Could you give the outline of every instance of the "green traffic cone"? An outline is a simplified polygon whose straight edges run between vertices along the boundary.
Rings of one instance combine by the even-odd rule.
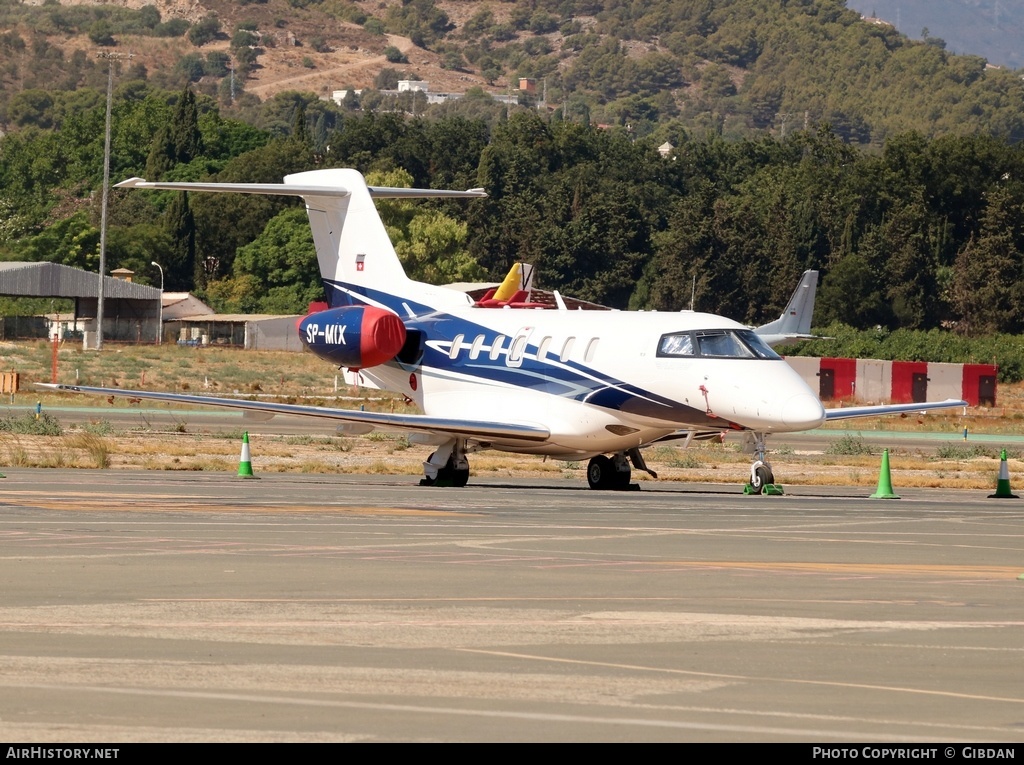
[[[251,460],[248,432],[244,432],[240,461],[238,472],[238,477],[247,478],[255,478],[252,467]]]
[[[988,497],[991,498],[1019,498],[1011,492],[1008,467],[1007,462],[1007,454],[1005,449],[1002,449],[1001,454],[1000,468],[997,483],[996,492]]]
[[[870,495],[870,498],[883,499],[901,499],[893,491],[891,480],[888,449],[883,451],[880,474],[876,493]]]

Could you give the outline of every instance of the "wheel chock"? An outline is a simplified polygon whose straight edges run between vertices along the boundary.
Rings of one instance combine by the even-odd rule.
[[[756,495],[761,494],[769,496],[779,496],[784,495],[784,490],[782,485],[774,484],[765,484],[761,490],[756,489],[750,483],[746,483],[743,489],[743,495]]]

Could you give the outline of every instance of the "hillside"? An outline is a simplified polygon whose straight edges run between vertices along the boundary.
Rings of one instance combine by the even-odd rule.
[[[848,0],[848,6],[867,16],[873,16],[893,24],[898,31],[914,39],[921,39],[923,30],[928,29],[929,36],[943,39],[951,52],[982,56],[995,65],[1019,69],[1024,66],[1024,48],[1020,45],[1024,35],[1024,6],[1018,3],[995,0]]]
[[[261,33],[263,45],[258,64],[239,88],[264,100],[281,92],[295,90],[312,92],[326,98],[333,90],[345,88],[371,88],[382,69],[396,67],[383,54],[392,45],[405,55],[409,62],[397,65],[411,79],[429,79],[432,89],[461,92],[486,83],[477,73],[441,68],[441,55],[415,46],[409,37],[392,34],[372,34],[357,24],[332,17],[316,7],[295,8],[283,0],[243,3],[220,0],[146,0],[59,0],[62,6],[118,6],[135,10],[151,5],[159,9],[161,21],[181,18],[193,25],[214,14],[225,32],[202,46],[194,46],[186,36],[170,38],[127,34],[114,36],[116,52],[132,55],[132,62],[143,65],[150,75],[171,72],[184,55],[198,51],[205,55],[217,51],[230,53],[230,31],[241,25],[254,25]],[[47,41],[62,51],[65,61],[73,60],[77,51],[94,58],[98,48],[88,34],[47,35]],[[446,10],[455,21],[464,17],[474,3],[454,2]],[[380,14],[385,3],[363,0],[352,5],[369,9],[365,15]],[[29,35],[25,25],[7,25],[11,29]],[[506,84],[499,80],[494,89],[501,90]],[[26,3],[42,6],[40,1]]]
[[[246,0],[151,0],[123,0],[113,5],[84,0],[0,4],[0,126],[32,125],[33,111],[9,106],[25,91],[104,87],[106,70],[97,54],[108,50],[132,59],[120,63],[121,78],[146,79],[154,86],[174,91],[191,81],[196,90],[242,110],[286,91],[303,91],[325,99],[335,90],[393,88],[399,78],[427,80],[432,91],[463,92],[479,86],[499,95],[517,87],[522,77],[538,83],[528,105],[543,101],[573,120],[628,127],[642,136],[671,121],[700,134],[709,130],[733,139],[766,132],[781,136],[793,128],[827,122],[848,142],[880,145],[888,135],[914,128],[928,136],[983,133],[1014,141],[1024,139],[1024,95],[1013,72],[987,69],[980,56],[952,56],[937,38],[915,43],[888,25],[869,23],[839,0],[776,4],[745,0],[686,5],[668,0],[631,4],[594,0],[489,3],[476,0]]]

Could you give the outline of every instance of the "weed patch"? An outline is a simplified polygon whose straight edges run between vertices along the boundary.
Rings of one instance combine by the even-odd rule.
[[[994,449],[978,444],[967,445],[955,444],[945,444],[936,449],[936,455],[942,459],[965,460],[977,458],[994,458],[998,456]]]
[[[20,417],[11,416],[0,419],[0,431],[24,435],[61,436],[63,431],[59,421],[49,413],[43,412],[37,416],[33,413],[29,413]]]
[[[869,455],[875,453],[873,447],[865,443],[861,437],[849,434],[845,434],[829,444],[825,454],[836,455],[852,456],[863,455]]]

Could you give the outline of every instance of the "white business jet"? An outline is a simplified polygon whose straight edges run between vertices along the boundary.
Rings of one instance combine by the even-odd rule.
[[[424,466],[423,485],[464,486],[469,479],[468,453],[488,449],[568,460],[589,459],[587,478],[592,489],[628,488],[632,467],[648,471],[640,449],[661,440],[731,431],[745,433],[757,456],[752,466],[750,487],[759,492],[775,480],[765,456],[765,439],[769,434],[811,430],[832,419],[962,407],[963,401],[826,410],[797,373],[753,330],[722,316],[689,311],[674,313],[570,310],[557,292],[554,306],[532,302],[527,291],[474,300],[462,291],[412,281],[406,276],[375,207],[373,198],[485,197],[484,190],[457,191],[372,187],[354,169],[326,169],[288,175],[281,184],[147,182],[134,177],[117,185],[121,188],[292,195],[305,201],[329,308],[303,317],[297,329],[310,351],[335,365],[359,372],[377,386],[409,397],[425,414],[391,414],[191,395],[68,385],[41,385],[59,390],[310,416],[336,421],[343,432],[357,434],[382,429],[410,432],[413,441],[437,446]]]

